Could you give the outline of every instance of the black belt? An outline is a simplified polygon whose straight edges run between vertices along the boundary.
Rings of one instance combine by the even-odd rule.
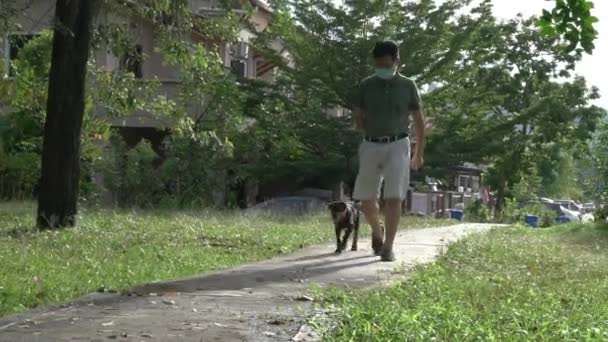
[[[376,143],[389,143],[406,138],[408,137],[408,133],[402,133],[400,134],[391,136],[373,137],[365,136],[365,141]]]

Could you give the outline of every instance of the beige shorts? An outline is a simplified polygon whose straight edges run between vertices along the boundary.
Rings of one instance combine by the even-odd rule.
[[[405,199],[409,187],[410,165],[410,141],[408,137],[391,143],[374,143],[366,141],[362,142],[359,148],[359,169],[353,194],[353,198],[357,200],[365,200],[376,199],[379,197],[382,180],[384,180],[384,188],[383,199]]]

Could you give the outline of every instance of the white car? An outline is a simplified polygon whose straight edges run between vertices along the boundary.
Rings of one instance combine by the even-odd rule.
[[[565,216],[571,221],[569,222],[580,222],[581,220],[581,213],[578,211],[570,210],[560,205],[560,209]]]

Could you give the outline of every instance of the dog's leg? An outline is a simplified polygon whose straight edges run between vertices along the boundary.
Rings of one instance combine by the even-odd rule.
[[[348,227],[345,231],[343,238],[341,242],[341,250],[345,250],[346,249],[346,245],[350,236],[351,233],[353,229],[353,227]]]
[[[336,254],[340,254],[342,252],[340,234],[341,236],[341,231],[340,227],[336,224],[335,226],[336,242],[336,248],[335,252]]]
[[[357,216],[355,219],[354,225],[353,230],[354,228],[353,236],[353,240],[352,244],[351,251],[357,251],[358,249],[358,237],[360,224],[359,219],[360,215],[357,215]]]

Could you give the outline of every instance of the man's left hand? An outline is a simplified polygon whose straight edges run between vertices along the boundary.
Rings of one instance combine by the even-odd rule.
[[[414,155],[411,160],[411,169],[415,171],[419,170],[422,168],[424,161],[423,156],[423,152],[417,149],[416,150],[414,153]]]

